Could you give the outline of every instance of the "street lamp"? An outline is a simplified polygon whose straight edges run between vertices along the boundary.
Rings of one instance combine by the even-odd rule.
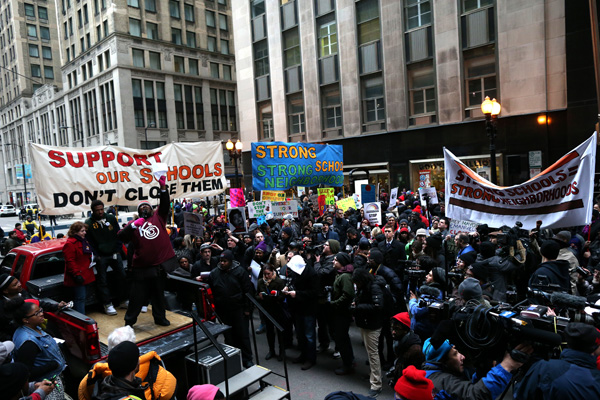
[[[149,148],[148,144],[147,131],[149,128],[152,129],[156,128],[156,123],[154,122],[150,122],[145,128],[145,149],[147,149]]]
[[[25,169],[24,157],[23,150],[23,146],[20,144],[6,143],[6,142],[3,144],[11,146],[15,146],[19,148],[21,157],[21,163],[23,178],[24,189],[24,193],[21,206],[22,206],[23,208],[26,203],[27,199],[27,187],[26,183],[27,175]]]
[[[496,152],[495,141],[497,129],[497,118],[501,111],[501,106],[494,97],[491,101],[487,95],[484,101],[481,105],[481,110],[485,116],[486,124],[486,133],[490,140],[490,157],[491,177],[491,181],[493,184],[497,184],[496,159]]]
[[[234,165],[236,184],[240,187],[238,175],[238,167],[237,160],[241,157],[243,145],[239,138],[235,144],[229,139],[226,145],[226,149],[228,150],[230,158],[234,159]]]

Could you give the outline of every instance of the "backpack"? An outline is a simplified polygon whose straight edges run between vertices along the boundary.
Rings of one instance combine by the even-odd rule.
[[[382,314],[384,318],[390,318],[394,313],[395,302],[394,297],[390,289],[388,284],[382,276],[376,275],[375,278],[375,283],[378,284],[382,291],[383,295],[384,304],[383,305],[383,312]]]

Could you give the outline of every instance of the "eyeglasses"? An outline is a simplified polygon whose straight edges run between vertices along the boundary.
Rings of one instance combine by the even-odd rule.
[[[36,312],[32,314],[25,317],[26,318],[30,318],[34,316],[38,316],[42,314],[43,312],[43,308],[40,307]]]

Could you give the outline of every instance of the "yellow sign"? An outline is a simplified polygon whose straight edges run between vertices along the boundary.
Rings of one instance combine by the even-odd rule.
[[[261,200],[263,201],[268,200],[276,202],[286,201],[286,196],[284,191],[262,191],[261,194]]]
[[[351,207],[355,209],[357,208],[353,197],[349,197],[340,200],[336,202],[337,207],[345,212]]]
[[[325,199],[326,205],[334,205],[335,203],[335,197],[334,188],[318,188],[318,194],[319,196],[324,195]]]

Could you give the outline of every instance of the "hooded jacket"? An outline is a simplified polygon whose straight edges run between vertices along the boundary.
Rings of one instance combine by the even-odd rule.
[[[338,271],[333,284],[332,300],[331,304],[337,312],[350,315],[350,307],[355,295],[353,282],[352,281],[352,273],[354,269],[351,264],[348,264]]]
[[[145,391],[146,387],[142,385],[142,380],[136,376],[132,382],[109,375],[95,386],[92,397],[93,400],[119,400],[128,396],[134,396],[140,399],[145,399]]]
[[[212,290],[217,311],[220,309],[229,311],[239,309],[246,311],[251,311],[251,306],[245,295],[247,293],[254,294],[255,290],[253,285],[246,270],[240,266],[240,265],[235,259],[229,269],[225,270],[218,267],[213,269],[210,273],[208,282]]]
[[[361,328],[372,330],[378,329],[382,327],[382,316],[384,308],[384,297],[382,289],[377,282],[373,281],[370,286],[359,289],[355,299],[356,306],[353,313],[355,318],[356,325]]]
[[[528,286],[532,288],[532,285],[541,284],[545,285],[548,284],[555,284],[559,285],[561,290],[571,294],[569,267],[570,267],[569,262],[565,260],[553,260],[542,263],[530,278]],[[545,276],[547,278],[539,278]]]

